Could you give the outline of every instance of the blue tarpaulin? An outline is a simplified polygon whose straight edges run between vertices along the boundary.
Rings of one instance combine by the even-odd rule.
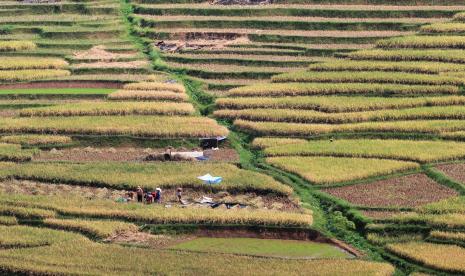
[[[216,177],[209,174],[205,174],[207,175],[200,176],[197,178],[203,181],[204,181],[205,184],[210,184],[208,185],[215,184],[219,184],[224,179],[221,177],[216,176]]]

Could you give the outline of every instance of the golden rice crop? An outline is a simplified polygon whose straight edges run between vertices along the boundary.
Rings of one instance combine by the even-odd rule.
[[[327,123],[331,124],[350,123],[372,121],[416,120],[435,119],[465,119],[465,106],[458,106],[417,107],[404,109],[384,110],[344,113],[328,113],[311,110],[277,109],[253,109],[231,110],[218,110],[214,112],[214,116],[230,119],[242,119],[254,121],[294,122],[299,123]]]
[[[7,136],[0,137],[0,142],[13,144],[36,145],[43,145],[64,144],[68,144],[72,142],[72,138],[67,136],[51,135],[11,135]]]
[[[419,242],[411,242],[407,243],[391,244],[386,247],[388,250],[395,254],[422,264],[428,267],[442,271],[457,273],[465,273],[465,264],[463,261],[465,257],[465,249],[455,245],[448,245]]]
[[[168,250],[155,250],[147,248],[133,247],[126,247],[113,244],[97,243],[82,238],[57,244],[47,247],[39,247],[28,249],[0,250],[0,268],[5,271],[15,271],[16,273],[58,275],[68,274],[115,275],[183,275],[192,274],[192,271],[200,271],[206,275],[257,275],[265,271],[272,274],[281,275],[301,275],[305,274],[326,276],[335,275],[364,275],[385,276],[392,275],[395,270],[391,264],[354,259],[298,260],[294,259],[262,258],[257,258],[245,256],[230,255],[226,258],[218,258],[218,254],[209,254],[190,252],[175,252]]]
[[[102,221],[95,220],[75,219],[64,219],[48,218],[43,221],[43,225],[46,227],[64,230],[79,232],[90,235],[97,238],[105,238],[119,232],[131,230],[134,231],[138,229],[134,224],[117,221],[106,220]]]
[[[423,97],[393,97],[389,98],[383,97],[365,97],[327,96],[297,96],[295,97],[260,97],[226,98],[220,98],[216,100],[216,104],[219,109],[246,109],[259,108],[282,109],[311,109],[326,112],[351,112],[375,110],[409,108],[414,107],[431,106],[461,105],[465,104],[465,96],[459,96]]]
[[[36,44],[30,41],[0,41],[0,52],[11,51],[31,50],[36,48]],[[4,58],[3,56],[2,59]]]
[[[62,69],[67,67],[68,63],[64,60],[56,58],[50,58],[28,57],[2,57],[2,61],[0,64],[0,70],[8,70],[31,69]]]
[[[52,244],[70,240],[76,237],[75,235],[61,231],[52,230],[48,229],[32,227],[28,226],[0,226],[0,248],[10,248],[33,247],[50,245]]]
[[[341,132],[388,132],[411,133],[424,133],[439,134],[445,132],[451,132],[465,130],[465,122],[462,120],[422,120],[406,121],[384,122],[367,122],[335,125],[323,124],[307,124],[291,123],[269,122],[255,122],[244,120],[235,120],[234,125],[242,130],[259,135],[274,136],[303,136]]]
[[[25,133],[46,134],[50,133],[57,134],[105,135],[130,135],[144,137],[182,138],[191,137],[206,137],[228,135],[228,130],[224,127],[218,125],[213,119],[201,117],[179,116],[148,116],[131,115],[127,116],[84,116],[62,117],[35,117],[5,118],[0,121],[0,130],[5,133]]]
[[[294,173],[315,184],[321,185],[325,185],[351,181],[382,175],[386,175],[401,171],[405,171],[419,168],[419,164],[411,162],[392,160],[388,160],[369,158],[356,158],[334,157],[268,157],[265,161],[284,170]]]
[[[151,101],[169,101],[180,102],[188,100],[188,95],[184,93],[181,93],[169,91],[147,90],[119,90],[109,95],[108,98],[112,100],[128,100]]]
[[[437,231],[433,231],[430,233],[430,237],[436,239],[444,240],[453,241],[465,242],[465,233],[459,232],[455,232]]]
[[[418,95],[441,94],[458,94],[460,89],[456,86],[446,85],[437,86],[427,85],[412,85],[388,84],[348,83],[272,83],[270,84],[258,84],[231,89],[227,94],[228,96],[235,97],[266,96],[272,97],[283,96],[328,95],[364,95]]]
[[[23,81],[27,81],[43,79],[61,77],[68,76],[72,73],[66,70],[46,69],[40,70],[0,70],[0,82],[8,82]]]
[[[56,215],[55,211],[49,210],[39,209],[27,207],[13,206],[0,205],[0,215],[5,216],[12,216],[23,219],[40,219],[56,217],[54,216]]]
[[[348,54],[348,57],[352,59],[358,60],[362,59],[363,60],[369,59],[370,60],[380,60],[403,61],[431,61],[446,62],[465,63],[465,50],[449,49],[428,49],[424,50],[416,49],[398,49],[392,50],[372,49],[369,50],[362,50],[354,52]]]
[[[396,235],[386,235],[375,233],[368,233],[367,236],[367,240],[371,242],[372,243],[379,245],[383,245],[387,243],[401,242],[420,241],[424,238],[421,234],[412,234],[412,233]]]
[[[245,170],[242,170],[231,164],[199,163],[164,163],[148,164],[104,162],[83,164],[73,163],[62,164],[58,163],[25,163],[21,164],[1,163],[2,175],[8,174],[22,179],[43,180],[54,182],[59,181],[63,183],[79,184],[109,187],[119,189],[134,189],[139,186],[152,190],[158,187],[163,188],[170,188],[181,187],[205,190],[236,192],[274,193],[281,195],[288,195],[292,194],[292,189],[280,183],[265,175]],[[209,173],[222,176],[224,180],[221,184],[213,186],[207,186],[195,177]]]
[[[402,62],[388,61],[376,61],[354,60],[345,60],[340,59],[329,62],[316,63],[309,65],[308,69],[312,71],[394,71],[418,73],[427,73],[434,74],[442,72],[457,71],[465,71],[465,65],[461,64],[454,64],[442,62],[407,61]]]
[[[424,26],[421,27],[421,32],[426,33],[436,33],[434,34],[443,33],[449,33],[447,34],[454,33],[461,33],[465,32],[465,23],[451,22],[446,22],[442,23],[437,23]]]
[[[23,109],[19,112],[20,116],[84,116],[125,115],[186,115],[193,114],[195,111],[194,107],[189,103],[148,102],[84,102],[62,104],[44,107],[31,108]]]
[[[185,93],[185,89],[183,85],[182,84],[172,83],[168,83],[148,82],[141,82],[137,83],[133,83],[127,84],[124,87],[125,90],[148,90],[165,91],[169,91],[181,93]]]
[[[37,150],[32,149],[22,149],[20,145],[10,144],[4,143],[0,143],[0,160],[4,161],[8,160],[9,161],[18,161],[16,162],[30,161],[32,157],[36,152],[37,154]]]
[[[276,141],[277,146],[267,147],[264,152],[268,156],[331,156],[352,157],[375,158],[384,158],[406,160],[424,162],[429,162],[461,158],[465,157],[465,143],[460,142],[440,141],[425,141],[368,139],[345,139],[339,140],[337,139],[332,141],[322,140],[308,141],[304,143],[286,144],[280,145]]]
[[[267,137],[265,138],[256,138],[254,139],[252,144],[254,147],[262,149],[277,146],[289,145],[294,144],[303,144],[307,142],[307,140],[303,139],[282,138],[271,138]]]
[[[17,225],[18,223],[17,219],[15,218],[17,217],[11,216],[0,216],[0,225]]]
[[[420,74],[401,72],[366,71],[340,71],[330,72],[298,71],[277,75],[272,77],[272,82],[278,83],[287,82],[309,82],[348,83],[379,83],[402,84],[414,84],[445,85],[460,85],[464,83],[462,79],[449,76]]]
[[[465,41],[463,40],[463,36],[409,36],[405,37],[397,37],[379,41],[377,42],[377,46],[381,48],[461,48],[461,49],[465,48]]]
[[[55,211],[68,216],[89,217],[132,221],[141,223],[160,224],[230,224],[253,225],[295,226],[308,227],[312,224],[312,215],[309,213],[293,213],[270,210],[244,209],[231,209],[227,210],[206,208],[177,208],[179,207],[166,208],[160,205],[123,204],[109,200],[87,199],[71,197],[36,196],[26,195],[10,195],[0,194],[0,206],[9,205],[13,208],[26,208],[36,210],[41,210],[51,212]]]

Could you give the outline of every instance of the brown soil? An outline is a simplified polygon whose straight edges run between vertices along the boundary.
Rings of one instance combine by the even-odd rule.
[[[48,81],[44,82],[21,83],[11,84],[0,84],[0,89],[24,89],[45,88],[112,88],[117,89],[122,88],[124,84],[120,83],[105,82],[91,81]]]
[[[377,207],[391,206],[398,207],[414,207],[434,202],[454,196],[458,196],[458,192],[449,188],[438,184],[423,174],[414,174],[401,177],[364,184],[359,184],[343,187],[323,189],[325,192],[348,201],[353,204],[362,206]]]
[[[168,52],[176,52],[182,50],[190,50],[221,49],[234,44],[246,44],[251,41],[245,36],[239,36],[220,38],[211,37],[207,36],[208,37],[192,38],[187,37],[184,39],[178,40],[160,41],[155,44],[160,50]]]
[[[462,183],[465,183],[465,163],[462,163],[458,164],[445,164],[436,166],[436,168],[448,176]]]
[[[86,59],[107,60],[105,61],[114,60],[120,58],[129,58],[134,57],[135,53],[116,53],[110,52],[105,50],[105,46],[101,45],[97,45],[99,46],[95,46],[88,50],[84,51],[79,51],[74,53],[73,56],[74,59]]]
[[[218,150],[205,150],[204,152],[204,156],[208,157],[210,162],[211,161],[217,161],[234,162],[238,162],[239,160],[239,156],[237,152],[233,149],[220,149]]]
[[[96,148],[89,147],[85,148],[67,148],[59,150],[43,151],[34,157],[34,160],[39,161],[71,161],[80,162],[103,161],[138,161],[142,162],[146,156],[150,154],[166,152],[166,149],[138,148],[129,147],[113,148]],[[211,161],[217,161],[236,162],[239,158],[237,153],[232,149],[225,149],[227,148],[214,151],[205,151],[204,155],[209,156]],[[181,148],[179,149],[172,149],[173,152],[178,151],[201,150],[199,149],[189,149]]]
[[[148,233],[144,232],[132,231],[124,231],[122,232],[118,232],[107,238],[103,241],[106,242],[124,244],[134,244],[141,245],[153,248],[164,248],[180,242],[182,242],[193,239],[196,237],[184,235],[155,235]]]
[[[362,210],[364,211],[359,211],[365,216],[374,219],[378,220],[389,219],[396,215],[402,214],[408,212],[402,212],[388,211],[384,211],[366,210]]]

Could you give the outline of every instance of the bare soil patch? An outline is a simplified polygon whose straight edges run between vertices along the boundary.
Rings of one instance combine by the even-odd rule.
[[[368,183],[335,188],[324,189],[325,192],[348,201],[353,204],[357,205],[373,207],[414,207],[434,202],[454,196],[458,196],[458,192],[449,188],[438,184],[423,174],[414,174],[411,175]]]
[[[135,53],[115,53],[107,51],[103,45],[97,45],[99,46],[95,46],[88,50],[84,51],[80,51],[73,53],[73,58],[76,59],[93,59],[105,61],[109,61],[114,60],[120,58],[130,58],[135,56]]]
[[[96,148],[90,147],[82,148],[76,147],[78,148],[67,148],[58,150],[54,149],[40,152],[38,155],[34,156],[34,160],[39,161],[69,161],[80,162],[103,161],[125,161],[142,162],[148,155],[165,153],[169,149],[157,148],[159,149],[147,148],[121,147],[113,148],[114,147]],[[225,149],[213,150],[205,150],[203,155],[208,157],[210,161],[216,161],[235,162],[239,160],[239,157],[235,150],[224,148]],[[172,152],[202,151],[198,148],[191,149],[179,148],[177,149],[171,149]]]
[[[187,37],[183,39],[177,40],[159,41],[154,45],[161,50],[167,52],[176,52],[182,50],[203,50],[207,49],[211,50],[216,49],[222,49],[230,45],[239,44],[245,44],[250,43],[250,40],[245,36],[230,37],[229,39],[225,38],[220,38],[208,36],[206,37],[201,37],[195,38]]]
[[[465,183],[465,163],[460,163],[458,164],[447,164],[437,165],[435,168],[439,170],[448,176],[462,183]]]

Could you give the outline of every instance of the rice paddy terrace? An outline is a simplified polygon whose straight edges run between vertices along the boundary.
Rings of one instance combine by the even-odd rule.
[[[461,0],[445,1],[280,1],[256,3],[145,0],[127,1],[108,0],[0,1],[0,274],[41,275],[181,275],[254,275],[258,274],[297,275],[379,275],[464,274],[465,248],[464,106],[465,55],[465,4]],[[129,194],[139,187],[148,192],[162,188],[162,204],[128,202]],[[227,136],[218,150],[202,149],[198,139]],[[222,177],[222,183],[210,186],[196,178],[207,173]],[[182,200],[177,200],[177,189],[182,187]]]
[[[231,88],[259,82],[267,82],[272,75],[295,70],[331,57],[338,53],[346,53],[361,49],[371,48],[379,39],[410,35],[426,24],[445,21],[463,7],[451,6],[413,6],[355,5],[326,5],[309,1],[276,1],[268,5],[212,5],[208,2],[196,3],[182,1],[178,3],[144,0],[134,1],[134,14],[133,19],[137,24],[136,31],[145,37],[154,41],[161,50],[161,60],[159,66],[182,71],[193,77],[203,79],[207,85],[207,90],[220,93]]]

